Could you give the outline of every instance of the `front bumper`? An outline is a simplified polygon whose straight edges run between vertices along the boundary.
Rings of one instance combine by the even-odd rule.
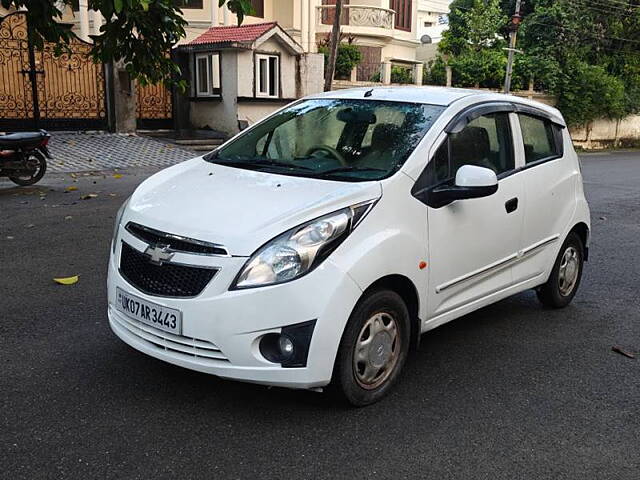
[[[164,361],[190,369],[223,377],[262,384],[295,388],[310,388],[324,386],[330,381],[337,349],[347,320],[362,292],[353,280],[329,260],[308,275],[289,283],[252,289],[229,291],[229,286],[247,258],[198,256],[190,259],[220,268],[218,273],[199,296],[192,298],[166,298],[147,295],[128,283],[118,272],[119,248],[109,261],[108,294],[108,315],[111,328],[118,337],[137,350]],[[259,341],[267,333],[280,333],[282,327],[303,322],[316,319],[306,367],[286,368],[268,361],[260,354]],[[177,336],[130,319],[115,308],[117,287],[150,302],[181,310],[183,315],[182,335]],[[123,236],[127,243],[140,251],[146,246],[125,232]]]

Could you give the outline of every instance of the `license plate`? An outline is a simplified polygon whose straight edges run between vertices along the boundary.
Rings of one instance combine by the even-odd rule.
[[[117,288],[116,293],[116,309],[131,318],[156,328],[162,330],[178,335],[182,333],[182,312],[178,310],[156,304],[142,299]]]

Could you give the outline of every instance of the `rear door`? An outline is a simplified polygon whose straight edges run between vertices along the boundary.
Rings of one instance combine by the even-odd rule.
[[[575,209],[575,180],[577,172],[572,162],[567,161],[563,147],[564,128],[552,122],[547,118],[530,113],[519,113],[513,115],[517,117],[516,134],[516,141],[524,160],[522,169],[516,176],[522,177],[525,197],[522,242],[519,261],[514,267],[514,277],[516,281],[526,281],[541,275],[548,270],[553,263],[564,233]]]

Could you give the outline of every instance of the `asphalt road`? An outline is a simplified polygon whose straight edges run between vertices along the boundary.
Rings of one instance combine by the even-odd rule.
[[[122,201],[149,172],[126,172],[122,178],[100,175],[79,177],[77,182],[67,175],[50,175],[34,188],[14,188],[6,181],[0,183],[0,479],[68,478],[175,478],[281,478],[636,479],[640,477],[640,362],[612,352],[613,344],[640,352],[640,152],[583,156],[586,188],[592,209],[593,240],[582,286],[572,305],[561,311],[544,310],[530,291],[483,309],[426,334],[419,351],[411,358],[395,392],[380,403],[363,409],[348,409],[324,394],[261,387],[227,381],[171,366],[130,349],[111,333],[106,318],[106,267],[114,213]],[[54,284],[53,277],[80,274],[80,281],[71,287]],[[79,198],[91,192],[99,196],[86,200]],[[79,190],[63,193],[66,186],[76,186]]]

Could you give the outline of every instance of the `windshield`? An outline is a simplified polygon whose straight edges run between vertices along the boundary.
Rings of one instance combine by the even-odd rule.
[[[219,164],[248,169],[291,175],[347,181],[377,180],[390,176],[399,169],[445,107],[422,104],[368,100],[326,99],[313,99],[294,104],[259,124],[227,145],[206,156],[205,160]]]

